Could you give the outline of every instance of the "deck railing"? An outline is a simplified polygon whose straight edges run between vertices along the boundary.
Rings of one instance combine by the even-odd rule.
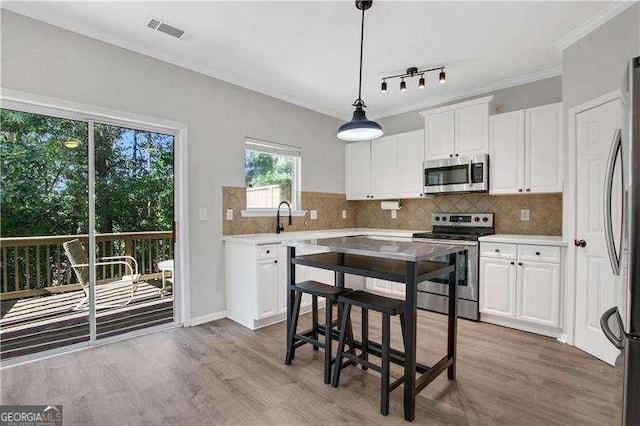
[[[62,246],[64,242],[77,238],[81,240],[88,253],[88,235],[78,235],[21,237],[0,238],[0,293],[24,292],[27,296],[30,290],[56,287],[73,284],[77,282]],[[137,260],[140,273],[144,275],[156,273],[156,262],[173,258],[173,233],[169,231],[151,231],[147,232],[132,232],[101,234],[96,234],[96,245],[97,257],[124,255],[132,256]],[[127,274],[122,264],[97,267],[97,280],[106,280]]]

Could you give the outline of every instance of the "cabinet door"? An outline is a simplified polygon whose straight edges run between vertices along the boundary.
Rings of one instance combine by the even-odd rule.
[[[515,261],[510,260],[487,258],[481,258],[480,263],[480,312],[510,318],[515,318],[515,306],[516,274]]]
[[[392,293],[392,282],[384,280],[373,278],[368,277],[366,280],[366,288],[375,291],[385,293]]]
[[[540,106],[526,110],[525,127],[525,160],[526,192],[537,193],[543,193],[562,192],[563,180],[562,103]]]
[[[377,139],[371,142],[371,171],[372,189],[373,197],[377,199],[382,199],[395,198],[398,196],[397,191],[397,169],[398,165],[397,154],[397,138],[395,135]]]
[[[274,315],[278,312],[278,289],[279,285],[278,276],[278,264],[277,260],[271,259],[258,261],[257,266],[258,305],[258,319],[260,319]]]
[[[391,282],[392,292],[393,295],[402,296],[402,297],[406,296],[406,285],[403,283],[393,282],[392,284]]]
[[[455,110],[455,155],[463,156],[475,154],[487,154],[489,151],[489,104],[481,104]]]
[[[399,198],[418,198],[423,196],[423,170],[424,148],[424,130],[415,131],[399,134],[397,141],[397,170],[398,188],[397,190]]]
[[[287,285],[288,281],[287,268],[287,248],[282,246],[278,248],[278,254],[277,258],[278,262],[278,280],[277,299],[278,313],[285,313],[287,309],[287,292],[288,290]]]
[[[369,141],[349,143],[345,147],[345,182],[346,198],[350,200],[359,200],[368,199],[372,194],[371,190],[370,145]]]
[[[517,301],[516,318],[522,320],[555,327],[559,327],[560,292],[560,265],[551,263],[537,262],[520,262],[523,264],[518,266],[517,281]]]
[[[454,111],[450,111],[425,116],[425,160],[439,159],[452,156],[454,153]]]
[[[490,194],[513,194],[524,191],[524,162],[525,146],[524,139],[525,133],[524,129],[525,115],[524,110],[490,116],[490,180]]]

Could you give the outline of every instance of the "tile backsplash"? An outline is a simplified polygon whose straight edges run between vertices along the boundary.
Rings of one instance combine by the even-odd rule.
[[[380,201],[347,201],[344,194],[309,192],[302,192],[302,210],[318,210],[318,220],[310,220],[309,213],[304,217],[294,217],[292,226],[287,225],[285,220],[285,231],[295,231],[359,227],[397,229],[431,230],[431,212],[493,212],[495,216],[495,233],[534,235],[562,235],[562,194],[514,195],[503,195],[493,196],[486,194],[439,195],[432,198],[403,200],[402,207],[397,213],[397,219],[391,219],[391,211],[380,209]],[[275,232],[275,217],[241,217],[240,211],[246,208],[246,192],[244,187],[222,187],[223,205],[223,235],[227,235]],[[520,209],[530,209],[530,221],[520,221]],[[227,208],[232,208],[234,212],[233,220],[225,220]],[[347,219],[342,219],[342,210],[347,210]]]
[[[431,230],[431,214],[435,212],[459,212],[494,213],[494,222],[495,232],[503,234],[546,235],[562,235],[562,194],[516,195],[462,194],[458,195],[439,195],[426,199],[419,199],[403,200],[402,207],[397,213],[397,219],[391,219],[391,211],[381,210],[379,201],[358,201],[357,226],[362,227],[427,230]],[[530,221],[520,221],[520,209],[530,209]]]
[[[325,229],[351,228],[356,227],[357,202],[347,202],[344,194],[310,192],[302,191],[302,210],[317,210],[318,214],[317,220],[311,220],[309,212],[303,217],[293,217],[293,225],[289,226],[286,218],[284,220],[285,232]],[[272,217],[241,217],[241,210],[246,209],[246,191],[244,187],[222,187],[223,205],[223,235],[228,235],[262,233],[275,233],[276,218]],[[234,210],[233,220],[226,220],[226,211],[229,207]],[[342,210],[347,210],[347,219],[342,219]],[[288,211],[283,207],[282,214],[286,216]]]

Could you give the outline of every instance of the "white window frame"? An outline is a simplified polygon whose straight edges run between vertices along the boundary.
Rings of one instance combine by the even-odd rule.
[[[301,150],[299,147],[272,142],[250,137],[245,137],[245,159],[247,149],[260,152],[291,156],[294,157],[292,172],[292,208],[291,215],[297,217],[304,217],[308,211],[299,209],[302,205],[301,186],[302,169],[301,171],[302,155]],[[275,217],[279,208],[248,208],[241,211],[241,217]],[[288,208],[280,212],[288,215]]]

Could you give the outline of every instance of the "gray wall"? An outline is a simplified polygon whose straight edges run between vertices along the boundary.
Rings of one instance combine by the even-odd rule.
[[[624,68],[632,57],[640,55],[640,7],[637,3],[577,42],[563,51],[563,99],[566,119],[568,110],[572,107],[621,87]]]
[[[224,254],[221,229],[222,225],[221,186],[244,186],[244,136],[251,136],[271,141],[301,146],[303,154],[302,190],[344,193],[344,144],[335,138],[336,129],[341,123],[336,119],[126,50],[7,11],[2,9],[1,24],[1,87],[184,123],[189,125],[189,185],[191,308],[191,317],[197,317],[225,310]],[[198,221],[198,208],[208,208],[208,221]]]
[[[377,121],[383,126],[386,135],[390,135],[407,131],[417,130],[424,128],[424,118],[418,114],[424,110],[461,102],[472,99],[490,95],[495,95],[498,106],[499,104],[498,113],[508,112],[531,107],[554,103],[562,101],[562,78],[559,76],[491,92],[484,95],[478,95],[445,103],[440,105],[383,118]]]

